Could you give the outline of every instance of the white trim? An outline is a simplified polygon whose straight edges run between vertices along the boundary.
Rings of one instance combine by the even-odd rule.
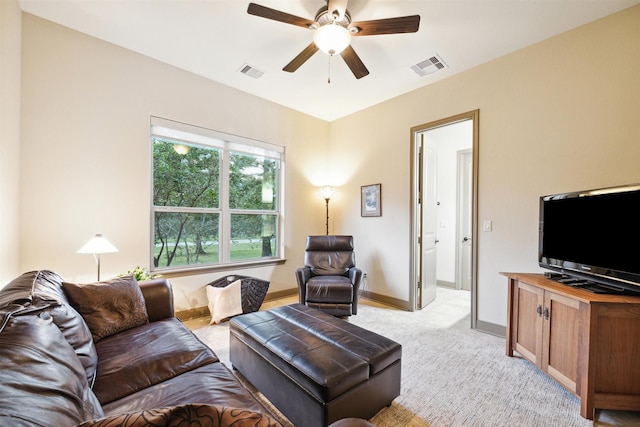
[[[151,116],[151,134],[155,136],[178,140],[188,143],[200,144],[213,147],[222,148],[237,152],[241,152],[258,156],[280,159],[282,155],[285,151],[285,147],[278,145],[243,137],[183,123],[153,116]]]

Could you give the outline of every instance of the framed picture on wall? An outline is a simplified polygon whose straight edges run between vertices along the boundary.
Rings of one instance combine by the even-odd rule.
[[[361,186],[361,217],[377,217],[381,216],[381,184],[373,184],[371,185]]]

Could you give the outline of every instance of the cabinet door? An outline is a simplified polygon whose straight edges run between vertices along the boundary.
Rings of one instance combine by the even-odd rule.
[[[515,345],[515,350],[531,362],[541,368],[542,358],[542,337],[543,327],[542,323],[543,319],[542,315],[543,311],[544,293],[542,289],[519,282],[517,288],[517,300],[516,320],[512,338]]]
[[[579,302],[570,298],[547,291],[544,298],[544,324],[542,369],[570,391],[576,394],[577,367],[578,363],[579,321]]]

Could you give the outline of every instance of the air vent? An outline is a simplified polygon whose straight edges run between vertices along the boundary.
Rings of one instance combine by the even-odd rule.
[[[421,62],[417,64],[412,66],[411,69],[415,71],[418,75],[423,76],[429,75],[447,67],[447,66],[438,55],[434,55],[428,59]]]
[[[246,64],[244,64],[240,69],[239,71],[244,74],[250,77],[257,79],[261,77],[264,73],[258,69],[250,65]]]

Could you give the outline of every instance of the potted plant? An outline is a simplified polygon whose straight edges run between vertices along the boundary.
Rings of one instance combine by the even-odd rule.
[[[158,277],[157,275],[153,275],[149,273],[149,271],[145,268],[138,266],[136,266],[131,272],[131,270],[126,273],[124,273],[117,276],[121,277],[129,275],[133,275],[136,280],[138,281],[142,281],[152,279]]]

